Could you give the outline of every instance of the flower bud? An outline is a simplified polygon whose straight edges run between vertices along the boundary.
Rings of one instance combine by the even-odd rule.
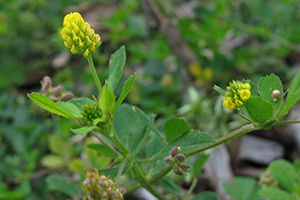
[[[182,154],[178,154],[177,156],[176,154],[176,161],[177,159],[179,163],[180,161],[180,163],[185,161],[186,160],[186,156]]]
[[[126,189],[122,187],[121,187],[119,191],[120,193],[124,194],[126,191]]]
[[[74,95],[73,93],[68,91],[69,92],[65,92],[61,97],[61,100],[64,101],[71,99],[75,96]]]
[[[179,163],[178,165],[182,170],[186,171],[191,167],[186,163]]]
[[[90,124],[92,124],[94,120],[100,118],[102,115],[102,113],[99,107],[97,106],[99,105],[93,104],[87,104],[83,105],[81,109],[82,111],[81,113],[83,117],[82,116],[82,120],[83,120],[89,123]]]
[[[87,187],[90,183],[90,181],[91,180],[87,179],[83,181],[83,186]]]
[[[85,167],[84,172],[87,177],[90,173]]]
[[[272,95],[274,101],[276,101],[281,97],[281,93],[280,90],[273,90]]]
[[[112,199],[110,200],[117,199],[123,199],[122,191],[125,191],[120,189],[116,182],[115,182],[110,178],[103,175],[100,176],[98,170],[94,168],[89,171],[85,169],[84,171],[87,179],[85,179],[83,183],[84,187],[85,197],[87,199]]]
[[[164,161],[169,164],[171,164],[173,160],[171,156],[169,156],[165,158]]]
[[[109,197],[112,198],[118,197],[118,193],[115,191],[110,191],[109,193]]]
[[[179,153],[181,153],[181,148],[176,146],[171,150],[171,156],[174,157]]]
[[[51,87],[52,83],[51,78],[49,76],[45,76],[43,79],[42,84],[41,92],[44,93]]]
[[[63,89],[63,86],[61,85],[58,86],[53,88],[52,91],[55,96],[60,96],[61,93]]]
[[[58,98],[54,96],[50,95],[49,97],[52,101],[57,102],[58,100]]]
[[[183,176],[185,173],[181,170],[173,170],[174,173],[180,176]]]

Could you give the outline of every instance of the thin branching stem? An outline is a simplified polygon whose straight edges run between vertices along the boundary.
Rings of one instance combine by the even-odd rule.
[[[186,154],[186,156],[190,156],[204,151],[209,149],[213,148],[222,144],[239,136],[257,129],[252,124],[248,124],[220,138],[216,140],[215,139],[215,143],[200,148],[192,151]]]

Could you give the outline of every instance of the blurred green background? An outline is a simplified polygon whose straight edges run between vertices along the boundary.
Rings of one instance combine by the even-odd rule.
[[[300,0],[254,0],[250,1],[240,0],[195,0],[191,1],[181,0],[148,1],[144,0],[104,0],[100,1],[66,0],[0,0],[0,181],[0,199],[65,199],[77,193],[76,189],[80,188],[80,175],[84,166],[102,168],[109,167],[110,160],[97,152],[84,147],[93,140],[73,136],[69,129],[77,126],[71,121],[54,117],[33,104],[27,97],[27,93],[40,91],[40,82],[44,76],[51,76],[54,85],[62,85],[77,96],[91,97],[97,90],[85,59],[80,55],[71,55],[65,47],[59,35],[64,15],[72,11],[79,11],[85,20],[101,35],[103,43],[93,57],[100,79],[104,82],[108,72],[107,66],[110,55],[122,45],[126,47],[127,61],[123,77],[124,81],[132,72],[137,72],[137,80],[126,101],[140,107],[147,113],[157,113],[156,122],[159,127],[171,116],[175,115],[186,118],[192,128],[204,130],[217,136],[226,134],[228,130],[240,126],[244,121],[233,121],[235,117],[222,108],[222,98],[211,88],[216,84],[224,88],[233,79],[251,79],[256,81],[263,75],[275,73],[287,84],[299,66],[300,56],[300,24]],[[51,182],[61,177],[50,176],[55,173],[64,175],[70,182],[74,182],[73,190],[63,193],[52,186]],[[117,94],[121,89],[122,82],[117,89]]]

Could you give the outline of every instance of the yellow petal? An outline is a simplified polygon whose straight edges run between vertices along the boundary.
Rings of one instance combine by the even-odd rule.
[[[243,101],[247,101],[251,96],[251,94],[250,90],[249,90],[243,89],[245,90],[239,90],[238,92],[240,97]]]
[[[235,99],[235,103],[238,107],[242,107],[244,105],[243,102],[237,99]]]
[[[70,23],[72,22],[79,23],[83,21],[84,21],[80,13],[76,12],[72,13],[72,12],[68,14],[64,17],[63,24],[65,26]]]
[[[89,53],[89,52],[88,48],[84,53],[84,55],[83,53],[84,57],[88,57]]]
[[[250,84],[248,83],[244,83],[243,86],[244,89],[250,90],[251,88]]]
[[[227,97],[225,97],[225,99],[223,103],[223,106],[228,109],[236,109],[236,105],[233,103],[231,98]]]

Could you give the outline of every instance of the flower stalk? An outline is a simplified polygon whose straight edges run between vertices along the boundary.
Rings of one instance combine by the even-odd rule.
[[[101,92],[101,88],[102,88],[101,84],[96,71],[92,58],[92,56],[90,55],[87,57],[89,65],[91,69],[91,70],[94,80],[96,83],[99,93]]]

